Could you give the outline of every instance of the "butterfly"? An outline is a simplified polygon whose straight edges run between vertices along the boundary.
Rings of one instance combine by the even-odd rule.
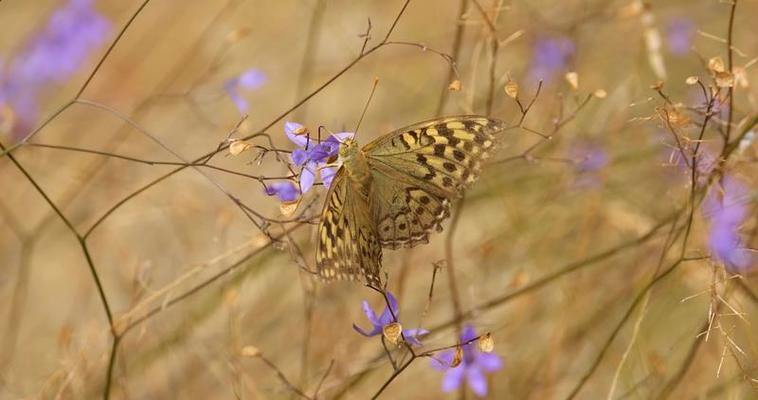
[[[480,116],[459,116],[431,120],[402,128],[378,138],[362,148],[352,139],[345,140],[339,144],[339,158],[342,163],[329,187],[318,230],[318,246],[316,254],[317,272],[323,280],[362,280],[373,287],[381,287],[382,248],[394,249],[427,243],[431,230],[442,231],[441,222],[450,216],[450,202],[463,194],[464,190],[478,178],[483,160],[488,156],[494,145],[494,134],[504,129],[504,122]]]

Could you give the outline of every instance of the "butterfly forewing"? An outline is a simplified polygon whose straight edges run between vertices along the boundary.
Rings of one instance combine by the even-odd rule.
[[[487,157],[494,143],[493,134],[503,128],[502,122],[483,117],[466,116],[448,118],[420,123],[396,131],[380,138],[365,147],[364,151],[368,157],[373,179],[371,201],[372,213],[382,247],[395,248],[403,246],[411,247],[428,241],[429,232],[433,229],[441,230],[440,222],[449,216],[449,201],[460,196],[467,187],[477,179],[483,159]]]
[[[325,280],[360,280],[365,279],[366,283],[380,286],[379,273],[382,255],[381,248],[377,238],[375,223],[371,220],[370,209],[367,198],[356,189],[351,187],[351,182],[346,176],[344,169],[340,169],[333,180],[327,196],[318,230],[319,242],[316,257],[319,275]]]

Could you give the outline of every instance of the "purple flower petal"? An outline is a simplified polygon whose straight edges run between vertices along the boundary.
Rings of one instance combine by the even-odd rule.
[[[298,197],[299,193],[297,188],[292,182],[288,181],[281,182],[275,182],[268,185],[265,190],[266,194],[270,195],[276,195],[281,201],[286,202],[290,202],[295,201]]]
[[[360,334],[364,336],[369,337],[375,336],[381,333],[381,329],[380,329],[375,326],[373,330],[369,332],[364,331],[363,329],[354,324],[353,325],[353,329]]]
[[[534,46],[532,58],[532,67],[529,75],[531,80],[535,81],[537,80],[550,81],[554,74],[565,69],[571,56],[573,55],[575,46],[573,42],[569,39],[564,37],[556,37],[554,38],[544,38],[537,40]]]
[[[608,164],[608,158],[606,153],[603,148],[597,145],[589,144],[576,144],[571,149],[569,153],[571,158],[575,160],[575,169],[577,173],[581,173],[594,172],[600,170]]]
[[[371,323],[372,325],[377,326],[381,326],[381,325],[375,313],[368,303],[365,299],[362,303],[363,312]]]
[[[302,169],[300,176],[300,181],[299,179],[301,189],[304,194],[309,191],[313,185],[315,180],[315,173],[313,170],[314,166],[309,163]]]
[[[478,367],[471,367],[466,369],[466,378],[468,385],[476,395],[480,397],[484,397],[487,393],[487,381],[482,372]]]
[[[753,266],[755,261],[754,257],[754,253],[752,249],[740,248],[736,248],[729,254],[729,258],[724,261],[730,271],[734,273],[744,273]]]
[[[403,334],[407,336],[415,336],[413,337],[422,336],[428,334],[429,332],[428,330],[421,328],[418,328],[414,329],[407,329],[403,330]]]
[[[292,163],[297,166],[301,166],[305,164],[308,159],[308,153],[304,150],[300,149],[296,149],[291,153],[290,158]]]
[[[238,83],[240,87],[247,89],[252,90],[256,89],[260,87],[264,84],[266,80],[266,76],[260,71],[256,69],[250,69],[240,74],[238,79]]]
[[[395,322],[395,318],[399,318],[399,309],[397,301],[393,295],[389,292],[387,292],[387,297],[390,307],[391,308],[385,308],[380,317],[379,316],[379,320],[382,326],[386,325],[390,323]],[[394,318],[392,317],[394,313]]]
[[[722,180],[721,187],[714,187],[709,193],[703,206],[705,211],[716,220],[719,224],[737,227],[743,223],[747,217],[747,210],[745,206],[750,194],[747,186],[734,177],[727,175]]]
[[[465,377],[465,368],[460,364],[457,368],[448,368],[443,379],[442,388],[441,388],[443,392],[450,392],[456,389],[461,386]]]
[[[731,272],[742,272],[748,269],[752,263],[752,255],[748,249],[742,248],[740,236],[733,227],[716,225],[711,230],[709,237],[709,246],[715,258],[722,262]]]
[[[313,162],[320,163],[325,163],[332,155],[332,153],[336,153],[336,151],[333,152],[330,146],[324,143],[320,143],[313,146],[309,153],[310,158]]]
[[[502,368],[502,360],[497,354],[491,353],[478,352],[475,357],[475,363],[479,366],[486,372],[494,372]]]
[[[689,52],[692,46],[692,40],[696,32],[696,28],[694,22],[688,18],[684,17],[678,17],[669,22],[666,28],[666,42],[671,53],[678,56],[685,55]]]
[[[431,359],[431,367],[440,371],[447,371],[452,363],[454,356],[455,350],[446,350],[448,351],[439,352],[435,354]]]
[[[462,333],[460,337],[461,342],[464,343],[469,341],[477,337],[476,331],[475,331],[474,327],[470,325],[466,325],[464,328]]]
[[[11,72],[13,79],[21,81],[23,86],[31,84],[45,84],[51,82],[62,82],[70,78],[78,69],[94,48],[98,47],[103,43],[110,28],[110,23],[92,8],[91,1],[74,0],[54,12],[51,16],[45,29],[33,38],[23,52],[12,61]]]
[[[314,147],[311,153],[311,159],[316,162],[326,162],[332,157],[337,156],[339,149],[341,143],[348,138],[352,138],[355,134],[351,132],[343,132],[331,135],[325,140]]]
[[[295,122],[289,122],[289,121],[284,124],[285,133],[292,142],[296,145],[301,148],[305,148],[309,144],[313,144],[310,140],[309,135],[305,134],[296,135],[295,131],[304,127],[300,124]]]
[[[258,88],[264,83],[266,78],[260,71],[253,69],[249,69],[238,76],[227,80],[224,84],[224,89],[235,104],[235,105],[241,113],[247,113],[249,110],[249,104],[240,93],[240,89],[250,90]]]
[[[321,179],[325,187],[330,187],[335,175],[336,175],[336,168],[326,167],[322,167],[320,171]]]
[[[414,346],[422,346],[422,344],[418,338],[418,336],[426,335],[430,331],[423,329],[404,329],[402,332],[404,337],[408,343]]]
[[[225,87],[227,94],[235,105],[240,113],[245,114],[249,112],[249,103],[243,98],[239,92],[230,87]]]
[[[742,272],[748,269],[753,263],[753,256],[748,249],[743,248],[742,241],[739,232],[740,227],[748,217],[748,211],[745,204],[750,194],[747,186],[733,176],[727,175],[722,179],[721,186],[714,186],[708,193],[702,205],[702,211],[711,223],[708,239],[708,244],[715,259],[723,263],[727,269],[733,272]]]
[[[390,308],[397,318],[398,316],[399,318],[399,307],[398,303],[396,299],[392,293],[388,291],[386,294],[387,294],[387,299],[389,303]]]
[[[13,127],[14,137],[20,138],[29,132],[37,120],[37,94],[50,84],[57,84],[67,81],[77,72],[94,50],[103,44],[111,26],[109,21],[92,7],[92,0],[71,0],[51,14],[45,28],[25,43],[22,50],[12,60],[8,60],[8,65],[0,75],[0,106],[4,105],[11,108],[15,116]]]

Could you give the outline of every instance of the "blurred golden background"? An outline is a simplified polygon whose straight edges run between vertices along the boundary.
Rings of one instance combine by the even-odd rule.
[[[0,398],[401,398],[636,399],[659,398],[758,399],[758,320],[756,161],[757,3],[753,1],[531,1],[473,0],[349,1],[345,0],[241,1],[4,0],[0,2],[0,173],[3,189],[0,212]],[[383,254],[390,290],[398,299],[403,328],[428,328],[418,354],[456,345],[464,324],[492,334],[501,368],[490,368],[466,358],[456,379],[431,367],[431,357],[410,358],[407,348],[357,334],[351,324],[370,328],[361,301],[380,313],[386,304],[379,294],[356,283],[323,284],[314,278],[316,229],[325,191],[319,184],[291,204],[266,194],[264,185],[298,179],[299,167],[290,163],[285,121],[301,123],[313,134],[355,130],[376,79],[378,83],[356,137],[362,144],[402,126],[445,115],[482,114],[504,120],[510,128],[498,134],[498,151],[431,244]]]

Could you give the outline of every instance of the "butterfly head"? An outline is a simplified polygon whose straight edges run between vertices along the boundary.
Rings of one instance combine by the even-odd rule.
[[[343,163],[349,163],[355,159],[359,155],[360,151],[359,145],[355,140],[351,139],[346,139],[340,143],[338,154]]]
[[[354,180],[361,183],[361,185],[367,185],[370,180],[370,170],[366,155],[365,154],[356,141],[351,138],[340,143],[339,154],[339,158],[343,167],[347,170],[347,174]],[[366,190],[368,190],[368,186],[361,188]]]

